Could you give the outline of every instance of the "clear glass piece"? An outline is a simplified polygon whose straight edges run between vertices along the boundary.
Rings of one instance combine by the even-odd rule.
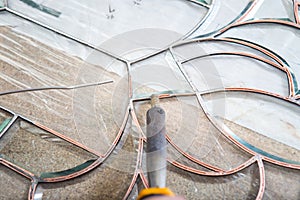
[[[250,149],[273,159],[289,163],[300,164],[299,133],[299,119],[300,107],[293,103],[265,95],[240,91],[242,92],[237,92],[215,93],[208,96],[204,96],[205,103],[210,113],[225,123],[233,132],[237,136],[242,139],[240,142],[245,141]],[[221,112],[216,109],[211,109],[213,105],[215,108],[217,105],[225,110],[225,112]]]
[[[64,140],[53,134],[35,126],[24,120],[18,120],[3,136],[0,141],[0,152],[4,157],[6,159],[13,163],[22,167],[35,174],[44,178],[51,177],[61,176],[64,171],[68,175],[68,170],[74,168],[74,169],[81,168],[87,165],[87,166],[97,159],[97,156],[79,147]]]

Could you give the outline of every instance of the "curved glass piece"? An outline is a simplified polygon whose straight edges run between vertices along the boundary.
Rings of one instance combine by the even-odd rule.
[[[218,0],[214,0],[211,6],[211,10],[210,10],[208,15],[201,25],[190,37],[190,38],[197,37],[204,37],[210,35],[214,33],[237,20],[248,10],[253,3],[255,1],[251,0],[242,0],[238,1],[230,0],[224,1]]]
[[[210,94],[209,97],[203,96],[208,109],[212,115],[222,120],[226,120],[223,122],[231,129],[233,134],[240,138],[239,142],[246,141],[245,145],[253,151],[269,158],[279,161],[294,164],[300,164],[299,133],[299,115],[300,111],[298,105],[278,98],[258,93],[254,93],[241,90],[239,91],[229,91]],[[226,111],[225,113],[210,109],[213,104],[219,104],[219,106],[223,106]]]
[[[133,94],[134,98],[145,97],[150,97],[152,93],[187,93],[192,91],[191,87],[186,81],[180,70],[178,68],[171,54],[167,51],[153,57],[134,63],[131,67],[132,86]]]
[[[161,43],[155,48],[162,48],[172,43],[188,33],[196,27],[197,23],[207,14],[207,8],[196,3],[192,3],[188,1],[177,0],[170,2],[162,2],[158,0],[149,2],[136,0],[132,1],[117,0],[111,1],[111,0],[98,3],[95,1],[75,3],[69,0],[63,3],[54,3],[51,1],[47,1],[34,7],[28,2],[33,2],[38,3],[34,1],[25,0],[21,1],[13,0],[8,0],[8,7],[17,15],[23,15],[29,19],[36,20],[41,23],[86,43],[99,45],[107,40],[119,35],[126,33],[132,33],[124,37],[134,39],[139,38],[136,45],[143,43],[147,46],[148,41],[154,30],[170,30],[169,32],[163,31],[155,36]],[[118,52],[118,46],[109,45],[107,49],[104,45],[104,49],[115,53]],[[52,10],[52,14],[41,9],[41,5],[45,7]],[[180,33],[176,37],[172,32]],[[177,23],[168,23],[172,20]],[[148,32],[147,29],[153,31]],[[189,15],[184,14],[189,12]],[[94,37],[96,35],[99,37]],[[126,42],[126,40],[121,41]]]
[[[224,198],[229,199],[254,199],[259,189],[259,184],[260,180],[258,167],[255,163],[249,167],[234,174],[228,176],[220,177],[213,177],[201,176],[190,173],[179,169],[171,165],[168,166],[168,179],[167,184],[178,195],[183,196],[187,199],[220,199]],[[235,184],[237,180],[239,184]]]
[[[231,28],[222,34],[221,33],[221,37],[232,37],[241,39],[253,42],[253,43],[257,43],[269,49],[276,53],[283,58],[284,58],[290,67],[290,71],[294,74],[294,78],[295,90],[296,94],[300,93],[298,90],[300,72],[298,52],[296,47],[299,46],[300,38],[298,28],[294,27],[290,25],[289,26],[270,21],[270,23],[263,23],[263,20],[261,23],[253,21],[253,23],[239,26]],[[277,38],[281,38],[280,42],[275,39]]]
[[[0,143],[0,153],[3,158],[35,174],[44,178],[49,178],[61,176],[65,176],[82,169],[86,167],[96,160],[97,156],[75,145],[68,142],[54,134],[37,127],[27,121],[18,119],[1,138]],[[66,171],[62,173],[63,170],[68,170],[72,168],[76,168],[70,172]],[[79,166],[83,164],[85,166]],[[50,171],[53,174],[49,174]],[[55,174],[54,172],[60,172]]]
[[[71,199],[121,199],[127,192],[136,169],[135,162],[136,164],[137,154],[135,141],[136,139],[131,134],[131,122],[129,122],[121,139],[113,153],[108,158],[103,165],[101,165],[92,171],[72,180],[55,183],[39,183],[36,191],[42,196],[42,199],[53,199],[57,198],[64,199],[70,198]]]
[[[202,57],[183,63],[183,68],[198,91],[202,91],[234,87],[241,88],[250,88],[268,91],[274,93],[284,96],[289,96],[289,84],[287,74],[283,71],[273,66],[258,60],[246,56],[238,52],[235,54],[227,53]]]
[[[236,167],[248,160],[250,155],[231,145],[229,141],[212,125],[205,115],[205,114],[198,104],[196,97],[190,96],[192,97],[182,97],[160,100],[160,106],[166,111],[166,126],[168,136],[169,146],[171,152],[175,148],[188,156],[186,158],[191,161],[197,161],[193,163],[201,166],[201,162],[211,165],[211,170],[213,169],[228,170]],[[145,133],[146,112],[150,107],[149,102],[140,102],[135,105],[135,109],[140,124]],[[169,154],[171,160],[182,162],[181,160],[182,154]]]

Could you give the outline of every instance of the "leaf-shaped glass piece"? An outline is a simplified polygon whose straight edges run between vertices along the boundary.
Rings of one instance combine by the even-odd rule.
[[[263,23],[265,21],[253,21],[253,23],[245,24],[238,26],[230,28],[220,35],[222,37],[232,37],[237,38],[259,44],[273,51],[287,62],[290,67],[290,70],[293,75],[294,82],[295,86],[295,94],[299,93],[297,85],[299,85],[300,69],[299,64],[300,60],[298,54],[298,48],[297,48],[300,44],[300,37],[298,28],[294,26],[281,23],[277,22]],[[281,38],[279,42],[278,38]]]
[[[115,150],[105,162],[105,164],[101,165],[92,171],[77,178],[72,180],[56,183],[49,184],[45,183],[39,184],[37,190],[42,196],[43,199],[54,199],[56,198],[65,199],[69,198],[74,199],[120,199],[125,195],[130,185],[136,169],[135,165],[137,157],[136,145],[134,141],[137,139],[131,136],[131,122],[129,122],[122,137]]]
[[[0,152],[3,158],[39,176],[48,177],[45,173],[61,172],[64,171],[66,173],[59,173],[56,175],[51,175],[51,177],[67,175],[71,173],[82,169],[81,165],[87,162],[88,165],[97,159],[97,156],[59,137],[53,133],[44,130],[36,126],[25,120],[18,119],[1,138],[0,143]],[[72,172],[65,171],[70,169],[75,168]],[[76,169],[77,166],[81,169]]]
[[[183,63],[183,67],[189,77],[197,89],[200,91],[219,89],[230,87],[246,88],[250,88],[268,91],[274,93],[284,96],[289,96],[289,83],[287,74],[283,71],[262,61],[251,58],[241,55],[237,52],[236,54],[226,54],[226,51],[223,56],[221,52],[220,54],[216,55],[202,57]]]
[[[273,96],[264,95],[264,94],[241,91],[229,91],[227,92],[220,92],[211,94],[208,96],[204,96],[205,103],[211,115],[225,121],[224,122],[232,131],[232,137],[236,138],[237,136],[240,143],[242,143],[250,149],[271,159],[292,164],[300,164],[300,148],[299,150],[300,138],[299,117],[300,109],[299,105]],[[220,112],[211,109],[211,105],[217,106],[215,105],[223,106],[226,112]]]
[[[168,174],[167,185],[178,195],[184,196],[187,199],[223,199],[221,198],[230,199],[255,199],[256,196],[259,190],[260,179],[260,175],[259,170],[257,164],[253,164],[247,168],[236,173],[231,175],[220,177],[213,177],[201,176],[190,173],[179,169],[173,166],[172,165],[168,166]]]
[[[31,6],[21,1],[13,0],[9,0],[9,8],[33,20],[37,20],[45,25],[79,40],[92,45],[98,45],[115,36],[140,29],[145,29],[147,30],[138,32],[139,38],[137,44],[142,43],[146,43],[150,36],[147,29],[152,29],[156,30],[161,29],[168,30],[179,33],[178,37],[174,38],[168,38],[167,35],[157,35],[158,38],[164,38],[163,42],[156,48],[162,48],[172,43],[188,33],[196,27],[198,23],[206,14],[208,9],[202,6],[198,3],[186,1],[177,0],[170,2],[163,2],[156,0],[150,2],[135,0],[125,0],[103,1],[101,4],[94,0],[92,1],[75,3],[69,0],[63,3],[54,3],[50,1],[44,2],[42,5],[61,14],[54,17]],[[119,49],[111,49],[111,45],[109,51],[115,52]],[[27,34],[34,31],[26,30]],[[173,21],[177,23],[169,23]]]

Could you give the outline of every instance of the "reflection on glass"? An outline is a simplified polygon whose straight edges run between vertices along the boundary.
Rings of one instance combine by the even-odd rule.
[[[27,199],[29,190],[31,184],[30,180],[22,176],[11,170],[0,164],[0,181],[1,185],[0,190],[0,199]]]
[[[41,129],[23,120],[19,120],[5,133],[0,142],[0,152],[4,158],[34,173],[39,176],[46,177],[60,176],[68,174],[67,170],[74,168],[75,171],[87,166],[97,158],[94,154],[88,152],[62,139],[51,133]],[[57,175],[53,174],[57,171]]]

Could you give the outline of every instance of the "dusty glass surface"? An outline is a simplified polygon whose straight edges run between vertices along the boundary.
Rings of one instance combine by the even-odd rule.
[[[9,0],[0,2],[0,154],[1,198],[6,199],[136,199],[141,189],[149,187],[148,169],[147,165],[146,112],[150,107],[150,95],[158,94],[159,104],[166,112],[167,170],[166,184],[174,193],[188,199],[300,199],[299,176],[300,172],[299,147],[300,142],[299,115],[300,96],[299,91],[299,1],[279,0],[242,0],[186,0],[164,1],[127,0],[91,1]]]

